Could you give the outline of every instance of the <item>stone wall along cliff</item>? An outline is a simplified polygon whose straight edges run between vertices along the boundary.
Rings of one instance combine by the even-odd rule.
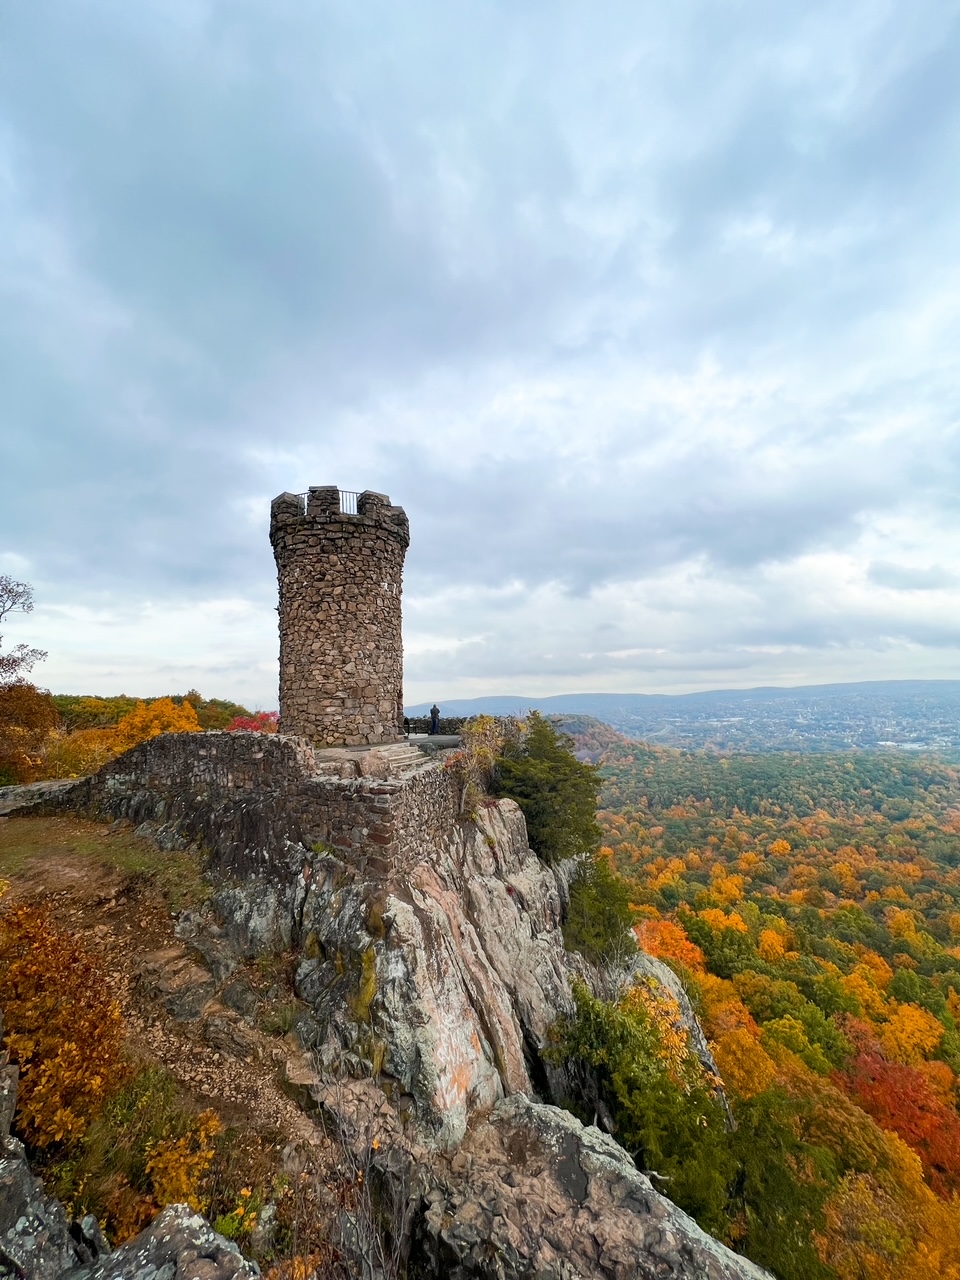
[[[148,822],[160,843],[175,847],[193,843],[203,848],[214,876],[248,879],[263,877],[278,885],[287,881],[292,850],[326,849],[361,871],[408,874],[417,863],[431,859],[457,823],[457,785],[440,763],[425,756],[399,773],[391,768],[390,750],[319,754],[301,738],[280,734],[213,732],[202,734],[167,734],[146,742],[108,763],[95,775],[54,791],[37,789],[36,804],[20,806],[40,813],[65,809],[101,819],[127,819],[137,826]]]
[[[66,810],[146,825],[160,845],[201,844],[217,889],[212,902],[216,918],[198,922],[197,946],[212,929],[227,940],[237,956],[293,947],[300,952],[296,990],[311,1008],[313,1050],[332,1066],[342,1057],[376,1068],[434,1142],[450,1147],[460,1141],[471,1115],[511,1093],[546,1084],[541,1054],[548,1028],[559,1012],[570,1010],[569,964],[561,935],[565,882],[556,870],[543,866],[528,847],[523,816],[512,800],[482,805],[477,823],[460,817],[457,783],[440,761],[426,757],[391,774],[389,747],[340,760],[285,735],[209,733],[162,736],[134,749],[68,791],[39,798],[34,811]],[[361,767],[382,776],[361,776]]]
[[[282,730],[321,746],[378,744],[400,741],[402,722],[402,666],[401,595],[403,563],[409,540],[409,525],[402,508],[390,505],[389,497],[368,491],[359,495],[356,515],[341,511],[341,496],[337,487],[313,487],[305,500],[300,495],[282,494],[272,503],[270,536],[278,568],[280,644],[280,713]]]

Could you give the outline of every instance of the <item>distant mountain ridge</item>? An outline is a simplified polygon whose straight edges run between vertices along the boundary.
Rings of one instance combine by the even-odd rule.
[[[522,715],[533,709],[549,714],[591,715],[631,737],[677,747],[731,751],[889,749],[936,751],[951,756],[960,755],[960,680],[898,680],[855,682],[791,687],[768,686],[677,694],[587,693],[532,697],[509,695],[444,700],[440,705],[444,716],[495,715]],[[408,707],[408,715],[426,714],[429,703]]]

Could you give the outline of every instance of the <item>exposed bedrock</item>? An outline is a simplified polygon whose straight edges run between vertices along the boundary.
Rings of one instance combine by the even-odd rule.
[[[655,1187],[611,1137],[558,1108],[516,1094],[500,1102],[487,1116],[473,1123],[456,1153],[445,1157],[424,1150],[402,1132],[392,1108],[370,1081],[331,1085],[317,1082],[312,1090],[314,1102],[363,1163],[365,1154],[388,1239],[403,1238],[410,1280],[769,1280],[768,1273],[712,1238]]]
[[[69,791],[39,801],[40,808],[69,807],[102,819],[127,818],[170,847],[192,841],[202,846],[216,884],[211,916],[185,921],[182,931],[210,959],[212,936],[240,956],[292,947],[299,953],[296,989],[312,1010],[314,1025],[305,1031],[322,1063],[377,1071],[398,1100],[440,1147],[453,1147],[462,1137],[470,1114],[517,1090],[542,1093],[563,1086],[540,1056],[548,1029],[559,1013],[572,1009],[569,974],[582,966],[564,949],[561,926],[566,887],[564,870],[545,867],[529,849],[522,814],[512,801],[488,801],[473,820],[460,816],[457,784],[440,760],[370,751],[357,768],[283,735],[169,735],[141,745]],[[371,776],[370,756],[384,764]]]
[[[487,800],[473,817],[462,817],[456,780],[441,762],[400,745],[356,754],[316,751],[299,738],[277,735],[212,733],[165,735],[128,752],[73,788],[37,796],[35,811],[68,808],[102,819],[129,819],[167,848],[194,842],[202,848],[217,889],[208,913],[182,921],[180,933],[197,947],[221,980],[235,958],[291,948],[297,953],[296,988],[313,1015],[300,1032],[327,1069],[377,1073],[393,1098],[438,1146],[451,1149],[462,1139],[469,1116],[518,1091],[556,1100],[568,1094],[569,1081],[542,1056],[550,1024],[572,1009],[570,979],[577,974],[597,989],[605,980],[564,947],[561,929],[570,866],[547,867],[529,850],[522,813],[511,800]],[[634,972],[671,986],[684,1009],[697,1051],[709,1053],[680,984],[660,962],[640,956]]]
[[[414,1221],[413,1280],[528,1280],[580,1280],[587,1277],[628,1280],[769,1280],[768,1273],[717,1242],[654,1187],[612,1138],[555,1107],[536,1104],[519,1095],[503,1101],[487,1121],[468,1135],[455,1165],[446,1176],[436,1176]]]
[[[431,859],[406,873],[369,879],[330,856],[315,864],[304,896],[301,928],[305,955],[297,971],[297,987],[327,1031],[317,1049],[321,1060],[355,1044],[366,1048],[364,1055],[396,1083],[401,1104],[409,1100],[417,1116],[442,1147],[454,1146],[461,1139],[470,1115],[511,1093],[546,1088],[541,1052],[548,1028],[560,1012],[572,1007],[561,932],[563,879],[543,867],[527,848],[522,816],[513,802],[503,801],[483,809],[477,823],[456,823]]]
[[[412,1274],[419,1277],[556,1277],[676,1277],[755,1280],[764,1273],[714,1241],[651,1185],[612,1139],[541,1102],[568,1097],[571,1082],[543,1056],[550,1024],[573,1007],[570,981],[577,975],[608,998],[629,981],[656,979],[670,990],[681,1004],[694,1048],[709,1063],[709,1051],[680,983],[660,962],[640,954],[629,970],[613,978],[598,974],[564,948],[561,928],[571,867],[545,867],[528,848],[522,812],[510,800],[487,801],[473,818],[461,816],[456,781],[440,759],[418,759],[407,747],[378,749],[361,758],[315,750],[284,735],[171,735],[143,745],[72,788],[22,800],[19,812],[77,811],[101,819],[129,819],[165,847],[198,843],[216,888],[207,910],[182,919],[180,930],[222,983],[238,959],[289,947],[296,957],[296,988],[310,1011],[297,1028],[309,1050],[287,1084],[306,1106],[334,1112],[358,1090],[393,1119],[381,1147],[385,1182],[401,1171]]]

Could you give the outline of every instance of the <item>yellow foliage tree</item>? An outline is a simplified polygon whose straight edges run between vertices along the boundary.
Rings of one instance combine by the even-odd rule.
[[[162,698],[148,704],[142,702],[116,726],[116,743],[119,751],[125,751],[155,737],[168,733],[199,732],[201,728],[195,708],[190,702],[176,703],[170,698]]]
[[[720,875],[715,878],[711,887],[714,894],[723,902],[730,904],[742,901],[744,894],[745,878],[741,875],[731,874],[733,875]]]
[[[679,1003],[667,988],[654,978],[647,978],[632,987],[619,1006],[626,1012],[642,1010],[657,1028],[661,1059],[671,1079],[685,1092],[701,1079],[702,1071],[698,1060],[692,1052],[689,1035]]]
[[[934,1015],[914,1004],[902,1004],[893,1013],[883,1031],[881,1039],[884,1050],[888,1058],[911,1065],[918,1065],[935,1051],[944,1034],[944,1027]]]
[[[48,739],[44,753],[44,772],[47,777],[63,778],[83,776],[95,772],[118,754],[119,749],[115,727],[83,729],[68,733],[58,730],[53,732]]]
[[[707,908],[697,914],[713,929],[718,931],[727,929],[743,933],[749,933],[748,926],[742,917],[736,912],[728,914],[718,908]]]
[[[785,954],[786,948],[785,940],[782,934],[772,929],[763,929],[760,934],[758,945],[759,954],[764,960],[773,963],[782,960]]]
[[[874,1022],[883,1021],[888,1015],[891,1005],[876,982],[875,970],[860,962],[850,974],[841,977],[840,981],[845,990],[859,1001],[864,1014]]]
[[[860,963],[869,971],[878,987],[885,990],[894,977],[894,970],[884,958],[872,950],[865,950],[862,955]]]
[[[747,1028],[734,1028],[721,1036],[712,1046],[717,1067],[726,1086],[734,1093],[743,1098],[751,1098],[771,1087],[776,1080],[776,1065],[755,1036]]]
[[[832,1267],[841,1280],[897,1280],[905,1257],[910,1248],[909,1224],[896,1200],[872,1176],[851,1172],[845,1176],[826,1206],[826,1230],[821,1241],[822,1259]]]
[[[916,912],[912,909],[890,908],[885,912],[887,928],[894,937],[906,939],[912,939],[917,930],[918,924]]]

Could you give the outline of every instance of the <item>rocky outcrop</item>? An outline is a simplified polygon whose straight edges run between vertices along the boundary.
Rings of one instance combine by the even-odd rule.
[[[721,1245],[656,1189],[612,1139],[592,1126],[583,1126],[567,1112],[514,1095],[499,1105],[488,1120],[470,1133],[446,1172],[434,1177],[413,1224],[412,1280],[534,1280],[713,1280],[769,1280],[767,1272]]]
[[[141,1234],[116,1250],[73,1272],[62,1280],[255,1280],[259,1275],[258,1269],[244,1259],[236,1245],[216,1233],[205,1219],[184,1204],[167,1206]]]
[[[8,1135],[0,1140],[0,1276],[5,1280],[52,1280],[92,1257],[89,1252],[83,1256],[70,1232],[70,1226],[63,1205],[45,1193],[41,1183],[30,1171],[22,1145],[17,1139]]]
[[[300,953],[296,989],[313,1011],[307,1038],[328,1067],[377,1074],[433,1141],[446,1149],[460,1142],[470,1116],[514,1092],[558,1091],[561,1084],[541,1055],[549,1025],[571,1005],[569,974],[580,962],[565,951],[561,930],[566,888],[563,874],[542,864],[528,848],[522,813],[512,801],[488,801],[473,821],[461,817],[458,785],[441,760],[379,747],[376,775],[342,776],[348,763],[284,735],[182,734],[155,739],[122,756],[71,790],[38,802],[34,812],[70,808],[99,818],[128,819],[167,848],[195,842],[205,850],[209,873],[219,885],[207,915],[185,922],[180,934],[225,974],[231,949],[240,957],[292,947]]]
[[[73,788],[29,799],[35,811],[76,809],[95,817],[128,820],[166,848],[199,843],[217,888],[208,912],[182,921],[180,936],[199,951],[218,982],[224,979],[237,959],[292,948],[299,954],[295,988],[312,1013],[299,1030],[329,1071],[374,1074],[440,1148],[456,1147],[471,1117],[517,1091],[555,1100],[570,1095],[572,1082],[543,1056],[549,1026],[572,1007],[570,977],[581,976],[607,997],[616,993],[564,946],[561,928],[568,888],[563,868],[545,867],[528,848],[523,815],[511,800],[487,801],[472,819],[461,817],[459,788],[441,758],[426,758],[408,746],[387,746],[364,752],[316,751],[301,739],[282,735],[209,733],[165,735],[128,752]],[[190,977],[186,960],[177,973],[165,973],[171,1003],[205,999],[212,993]],[[671,973],[652,959],[646,965],[674,990],[702,1058],[710,1054],[682,988]]]
[[[612,1138],[557,1108],[516,1095],[502,1101],[485,1119],[472,1125],[456,1153],[443,1157],[410,1141],[383,1095],[370,1081],[328,1085],[316,1079],[306,1088],[311,1102],[325,1114],[327,1127],[339,1132],[352,1161],[375,1187],[381,1239],[407,1262],[409,1280],[769,1280],[768,1273],[710,1237],[653,1185]],[[341,1236],[368,1226],[353,1219]],[[405,1247],[394,1249],[399,1236]]]
[[[475,823],[453,823],[445,841],[437,843],[434,857],[404,873],[367,877],[330,855],[313,865],[311,879],[303,884],[301,916],[305,955],[295,975],[298,993],[310,1004],[318,1023],[319,1059],[332,1067],[344,1049],[364,1057],[412,1107],[425,1131],[443,1148],[459,1143],[472,1113],[488,1109],[507,1094],[547,1086],[541,1053],[550,1023],[571,1005],[567,956],[561,939],[562,882],[528,850],[522,814],[511,801],[486,806]]]

